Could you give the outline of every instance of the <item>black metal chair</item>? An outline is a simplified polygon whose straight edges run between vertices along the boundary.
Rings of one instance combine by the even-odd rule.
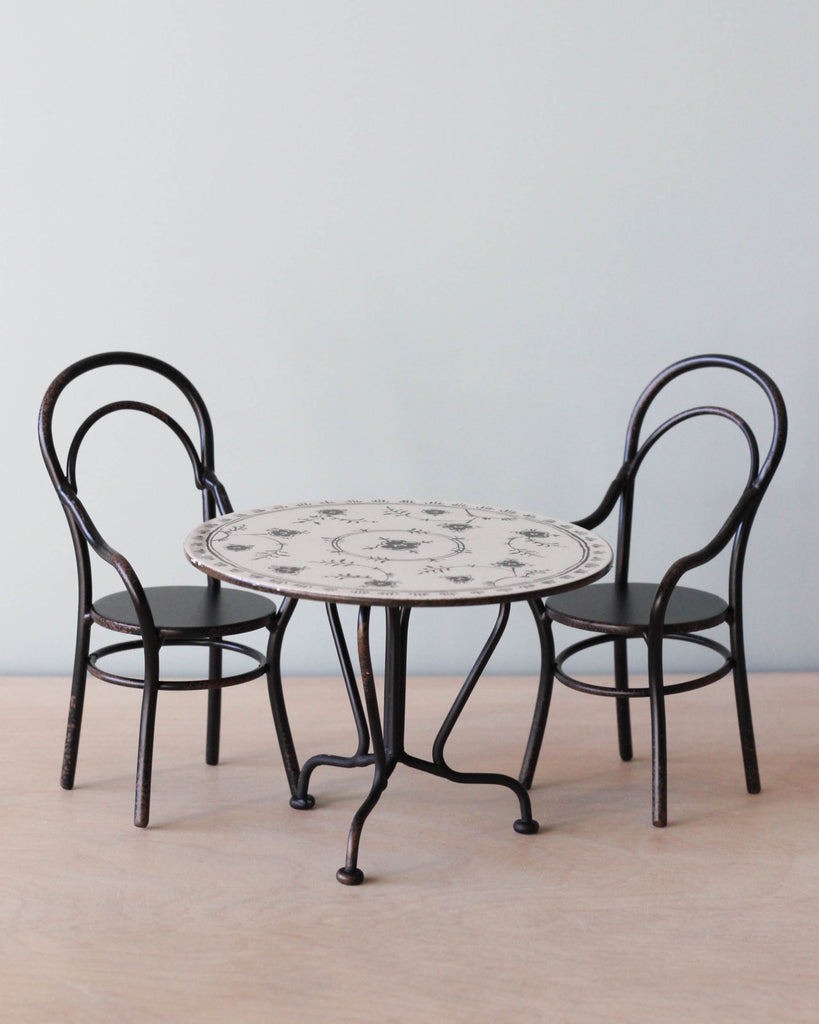
[[[667,801],[665,695],[696,689],[733,673],[741,744],[748,793],[760,792],[760,785],[748,690],[743,627],[743,571],[750,530],[765,492],[782,457],[787,435],[787,417],[782,395],[770,377],[748,361],[724,355],[704,355],[677,361],[654,378],[637,401],[627,428],[624,462],[598,508],[577,524],[593,530],[620,504],[614,583],[598,584],[548,599],[534,608],[549,657],[542,673],[533,721],[520,775],[522,785],[531,786],[543,738],[554,678],[581,692],[612,697],[616,700],[620,757],[627,762],[632,756],[629,698],[649,697],[652,732],[652,812],[654,825],[661,827],[667,824]],[[629,580],[635,477],[646,455],[667,432],[680,423],[702,415],[732,421],[745,437],[750,454],[750,470],[742,493],[720,528],[705,546],[672,562],[659,583],[636,583]],[[773,412],[772,438],[763,461],[757,441],[746,421],[730,409],[709,405],[686,409],[670,417],[640,442],[641,429],[652,402],[671,381],[693,370],[722,367],[746,375],[764,391]],[[723,661],[713,672],[679,683],[665,684],[663,674],[663,641],[672,639],[697,644],[718,653]],[[613,643],[614,687],[580,681],[564,671],[565,662],[577,653],[603,643]],[[727,599],[708,592],[678,585],[683,575],[713,559],[731,543]],[[628,638],[643,638],[648,651],[648,687],[629,687],[627,647]],[[555,654],[551,622],[599,634],[576,643]],[[729,648],[700,632],[727,622],[729,633]]]
[[[110,414],[124,410],[144,413],[166,424],[182,444],[190,460],[196,487],[202,492],[203,519],[232,511],[227,494],[214,472],[213,433],[210,416],[198,391],[178,370],[156,358],[128,352],[112,352],[93,356],[72,364],[51,383],[42,403],[39,416],[39,439],[43,457],[66,516],[74,544],[79,580],[79,604],[73,678],[61,780],[62,787],[72,789],[74,782],[87,673],[112,684],[143,688],[136,780],[135,826],[146,827],[149,819],[152,755],[158,690],[208,690],[206,763],[219,763],[221,689],[266,675],[269,661],[260,651],[226,638],[278,625],[276,644],[280,644],[284,623],[278,623],[275,602],[252,592],[222,588],[214,578],[195,586],[143,587],[129,560],[104,540],[77,494],[77,460],[80,446],[91,428]],[[193,410],[199,434],[197,442],[168,414],[152,405],[130,400],[109,402],[88,415],[77,430],[62,464],[55,448],[52,426],[55,406],[66,387],[85,373],[109,366],[139,367],[162,376],[178,388]],[[207,679],[164,679],[160,672],[160,650],[173,646],[205,647],[210,652]],[[112,567],[121,580],[125,590],[94,600],[92,593],[92,551]],[[106,657],[140,649],[144,660],[144,673],[138,678],[105,670],[100,664]],[[94,624],[135,639],[90,651],[91,629]],[[282,707],[276,725],[286,762],[292,744],[280,694],[271,691],[271,704]],[[253,666],[239,674],[223,675],[222,654],[227,650],[250,658]]]

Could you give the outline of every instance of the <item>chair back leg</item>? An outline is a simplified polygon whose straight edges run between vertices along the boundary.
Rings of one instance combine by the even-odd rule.
[[[220,741],[221,711],[221,688],[208,689],[207,735],[206,740],[206,764],[211,765],[219,764]],[[211,647],[209,654],[209,680],[215,680],[221,678],[222,672],[222,650],[217,647]]]
[[[632,760],[633,754],[629,697],[616,698],[616,709],[619,750],[621,759],[626,762]],[[613,642],[614,650],[614,667],[615,689],[623,691],[628,691],[628,676],[627,639],[623,637],[616,637]]]
[[[665,827],[667,823],[667,755],[665,701],[663,678],[662,635],[648,635],[646,638],[648,646],[648,671],[649,697],[652,733],[652,820],[655,827]]]

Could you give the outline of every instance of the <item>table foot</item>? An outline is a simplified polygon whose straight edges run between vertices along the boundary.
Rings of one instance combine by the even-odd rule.
[[[536,834],[539,830],[539,822],[533,819],[527,820],[522,818],[515,821],[513,827],[516,832],[522,834]]]
[[[293,796],[290,800],[290,806],[295,809],[300,810],[311,810],[315,805],[315,799],[312,795],[308,794],[303,797]]]
[[[372,763],[375,767],[370,791],[353,818],[348,835],[346,864],[336,872],[336,878],[342,884],[354,886],[360,885],[364,879],[363,871],[357,867],[359,847],[363,825],[387,785],[390,770],[388,766],[370,653],[369,640],[369,629],[370,609],[367,605],[359,608],[358,633],[358,649],[365,703],[374,754],[356,760],[360,763]]]
[[[345,866],[339,869],[336,874],[337,880],[344,885],[353,886],[360,885],[364,880],[364,874],[362,870],[356,867],[351,869]]]

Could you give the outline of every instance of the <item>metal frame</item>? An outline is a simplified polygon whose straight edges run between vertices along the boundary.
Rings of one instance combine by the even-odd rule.
[[[748,793],[759,793],[760,785],[748,689],[744,641],[742,589],[744,566],[750,530],[763,497],[782,458],[787,436],[787,416],[783,397],[773,380],[758,367],[740,358],[716,354],[687,358],[676,362],[657,375],[638,398],[627,427],[624,462],[597,509],[576,524],[594,530],[620,503],[614,586],[627,588],[628,579],[636,474],[649,450],[672,428],[694,417],[711,416],[730,420],[744,435],[749,449],[749,473],[743,492],[718,531],[705,546],[674,561],[657,587],[647,627],[636,624],[614,624],[552,611],[548,601],[531,605],[540,630],[551,634],[551,620],[603,635],[573,644],[556,656],[552,653],[547,671],[542,675],[530,734],[519,778],[525,787],[531,786],[545,728],[554,677],[569,687],[591,694],[615,697],[621,759],[632,759],[632,742],[628,699],[648,697],[651,708],[652,740],[652,819],[659,828],[667,823],[667,753],[664,696],[698,688],[733,673],[741,745]],[[703,405],[680,412],[666,420],[641,443],[640,433],[650,404],[671,381],[691,370],[721,368],[739,372],[754,381],[765,393],[773,414],[772,438],[763,461],[756,438],[745,420],[729,409]],[[714,558],[731,543],[732,549],[729,572],[727,610],[716,619],[687,623],[685,630],[667,628],[666,617],[672,596],[683,575]],[[710,673],[678,684],[666,685],[663,680],[663,642],[673,639],[702,645],[720,654],[723,663]],[[568,675],[563,663],[579,651],[603,643],[614,644],[614,688],[589,684]],[[648,648],[648,688],[629,687],[626,643],[629,637],[642,637]],[[692,633],[722,623],[729,624],[729,647]],[[552,639],[542,639],[542,643],[554,650]]]
[[[445,760],[445,745],[505,629],[511,605],[502,603],[491,633],[446,716],[433,743],[431,760],[412,755],[405,749],[405,723],[407,672],[407,640],[411,606],[385,605],[386,625],[383,708],[379,706],[369,640],[371,605],[359,606],[357,644],[361,674],[362,702],[335,604],[327,608],[358,734],[357,750],[350,756],[320,754],[309,758],[300,768],[292,741],[281,689],[280,654],[283,633],[298,601],[294,598],[284,598],[279,622],[272,628],[270,650],[271,705],[277,725],[284,727],[280,736],[291,793],[291,806],[302,811],[313,808],[316,800],[308,791],[312,773],[320,766],[349,768],[373,766],[371,789],[354,816],[349,831],[345,863],[336,874],[339,883],[358,886],[365,878],[357,863],[364,823],[387,787],[391,775],[399,764],[458,783],[499,785],[511,789],[519,801],[521,817],[514,822],[514,830],[525,835],[538,832],[538,822],[533,819],[529,794],[517,779],[497,773],[463,772],[451,768]],[[547,642],[547,632],[541,631],[541,643]],[[543,663],[548,665],[547,650],[543,650]]]
[[[214,472],[214,439],[211,418],[200,394],[189,380],[170,364],[151,356],[128,352],[107,352],[79,360],[58,375],[47,390],[40,409],[38,427],[41,452],[70,528],[78,571],[78,608],[74,666],[61,778],[62,788],[71,789],[74,784],[87,674],[114,684],[141,688],[143,693],[138,750],[134,824],[147,827],[149,816],[153,743],[158,690],[203,689],[208,691],[206,763],[218,764],[221,714],[221,688],[255,679],[268,673],[268,659],[252,648],[226,640],[225,636],[271,626],[277,611],[274,603],[267,601],[270,611],[260,615],[258,594],[255,614],[215,627],[198,626],[163,629],[156,625],[147,593],[128,559],[104,540],[77,494],[77,458],[82,443],[92,427],[111,414],[125,410],[143,413],[162,421],[180,441],[189,458],[196,487],[201,491],[203,521],[233,511],[227,493]],[[86,373],[108,366],[129,366],[151,371],[177,386],[194,413],[199,435],[197,444],[175,420],[159,408],[139,401],[118,401],[105,404],[86,417],[74,435],[63,467],[54,442],[52,423],[56,404],[67,386]],[[115,569],[132,603],[139,627],[111,621],[94,611],[91,551]],[[178,681],[163,679],[160,673],[160,649],[174,645],[205,646],[209,652],[208,679]],[[144,674],[139,679],[103,670],[98,663],[108,655],[140,648],[144,658]],[[139,635],[138,639],[90,651],[91,627],[96,624],[112,630]],[[256,664],[247,671],[230,676],[222,674],[222,654],[226,649],[246,656]],[[220,581],[209,578],[206,585],[211,595],[219,595]]]

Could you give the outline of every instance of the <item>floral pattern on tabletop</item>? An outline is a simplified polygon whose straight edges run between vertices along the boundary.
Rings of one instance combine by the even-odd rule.
[[[357,500],[340,502],[311,502],[254,509],[227,515],[200,525],[189,534],[184,548],[193,564],[220,578],[259,589],[292,596],[364,603],[422,604],[488,602],[568,589],[604,575],[611,563],[612,551],[604,540],[576,525],[538,515],[478,505],[400,500]]]

